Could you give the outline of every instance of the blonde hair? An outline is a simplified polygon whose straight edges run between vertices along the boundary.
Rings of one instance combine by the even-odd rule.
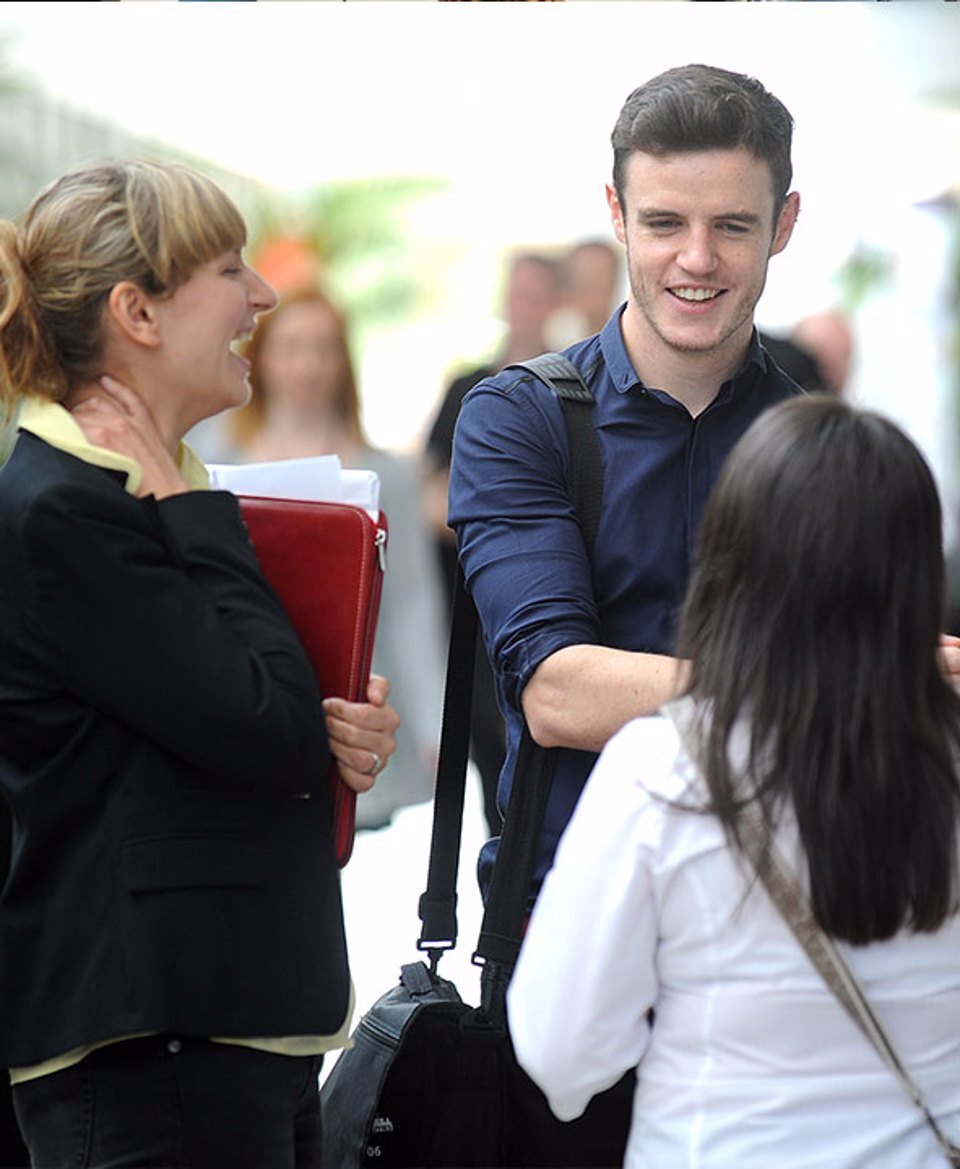
[[[113,286],[128,280],[153,297],[171,296],[200,265],[247,242],[244,220],[233,202],[213,181],[178,163],[134,160],[99,163],[68,172],[38,194],[18,225],[0,220],[0,415],[9,415],[18,396],[27,391],[59,402],[75,380],[97,375],[103,347],[102,310]]]

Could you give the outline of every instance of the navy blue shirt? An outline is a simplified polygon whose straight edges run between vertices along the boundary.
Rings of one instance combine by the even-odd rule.
[[[448,521],[455,530],[466,580],[478,608],[507,724],[508,747],[498,793],[501,808],[506,807],[523,720],[519,695],[541,661],[565,646],[594,643],[625,650],[674,654],[677,617],[687,585],[699,517],[725,457],[749,425],[766,407],[802,391],[770,359],[754,334],[744,365],[697,418],[666,392],[643,386],[628,359],[620,329],[621,307],[598,335],[564,350],[595,394],[594,419],[603,467],[603,505],[591,566],[572,504],[568,437],[559,400],[536,377],[508,369],[481,382],[466,395],[456,428],[451,473]],[[592,752],[558,749],[555,775],[542,835],[536,883],[542,879],[596,757]],[[480,886],[486,891],[497,840],[485,844],[480,860]]]

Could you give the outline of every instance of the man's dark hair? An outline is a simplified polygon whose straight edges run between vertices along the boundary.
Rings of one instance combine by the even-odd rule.
[[[635,89],[627,99],[619,115],[611,137],[614,150],[613,182],[619,199],[623,206],[626,162],[630,155],[637,151],[659,156],[682,152],[745,147],[757,158],[768,163],[771,170],[776,213],[780,210],[789,191],[792,178],[791,150],[793,119],[786,107],[753,77],[706,65],[692,64],[668,70]]]

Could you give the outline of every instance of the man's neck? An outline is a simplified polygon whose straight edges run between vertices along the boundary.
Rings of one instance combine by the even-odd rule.
[[[697,417],[713,401],[723,384],[733,377],[743,364],[752,334],[752,326],[731,338],[717,349],[705,351],[681,350],[668,345],[642,323],[638,329],[625,311],[620,324],[627,354],[638,376],[647,388],[664,391],[686,407],[692,417]]]

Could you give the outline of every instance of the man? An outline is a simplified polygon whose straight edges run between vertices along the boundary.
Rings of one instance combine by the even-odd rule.
[[[474,388],[463,403],[454,446],[448,511],[468,583],[477,603],[508,723],[508,756],[499,791],[502,808],[509,793],[524,715],[536,742],[558,750],[537,875],[542,878],[596,756],[607,740],[632,717],[656,711],[681,686],[682,666],[673,656],[675,619],[684,593],[701,510],[726,455],[757,414],[801,390],[766,356],[755,335],[753,314],[765,284],[768,261],[788,244],[799,213],[799,195],[790,191],[792,117],[757,80],[717,68],[692,65],[669,70],[637,89],[626,101],[613,131],[614,169],[607,196],[615,235],[625,249],[630,296],[600,333],[565,350],[595,393],[594,419],[603,465],[603,506],[595,549],[588,559],[571,503],[568,442],[559,402],[537,380],[513,370],[497,374]],[[497,842],[492,840],[481,853],[480,884],[486,888]]]
[[[507,720],[508,748],[498,797],[506,808],[524,715],[537,743],[558,749],[536,877],[544,874],[599,749],[631,718],[654,712],[682,688],[683,666],[673,657],[675,625],[703,505],[729,450],[763,409],[802,390],[771,361],[759,342],[752,322],[771,258],[785,248],[796,224],[800,199],[791,189],[792,117],[756,79],[710,66],[691,65],[666,71],[629,96],[613,130],[613,184],[606,189],[614,231],[626,251],[629,297],[600,333],[565,350],[595,394],[594,420],[603,466],[603,504],[595,549],[588,559],[571,502],[568,436],[558,400],[537,380],[514,369],[479,383],[463,401],[454,444],[448,509],[469,588],[476,600]],[[960,637],[944,638],[940,652],[943,670],[960,686]],[[495,839],[481,851],[480,880],[485,891],[496,850]]]

